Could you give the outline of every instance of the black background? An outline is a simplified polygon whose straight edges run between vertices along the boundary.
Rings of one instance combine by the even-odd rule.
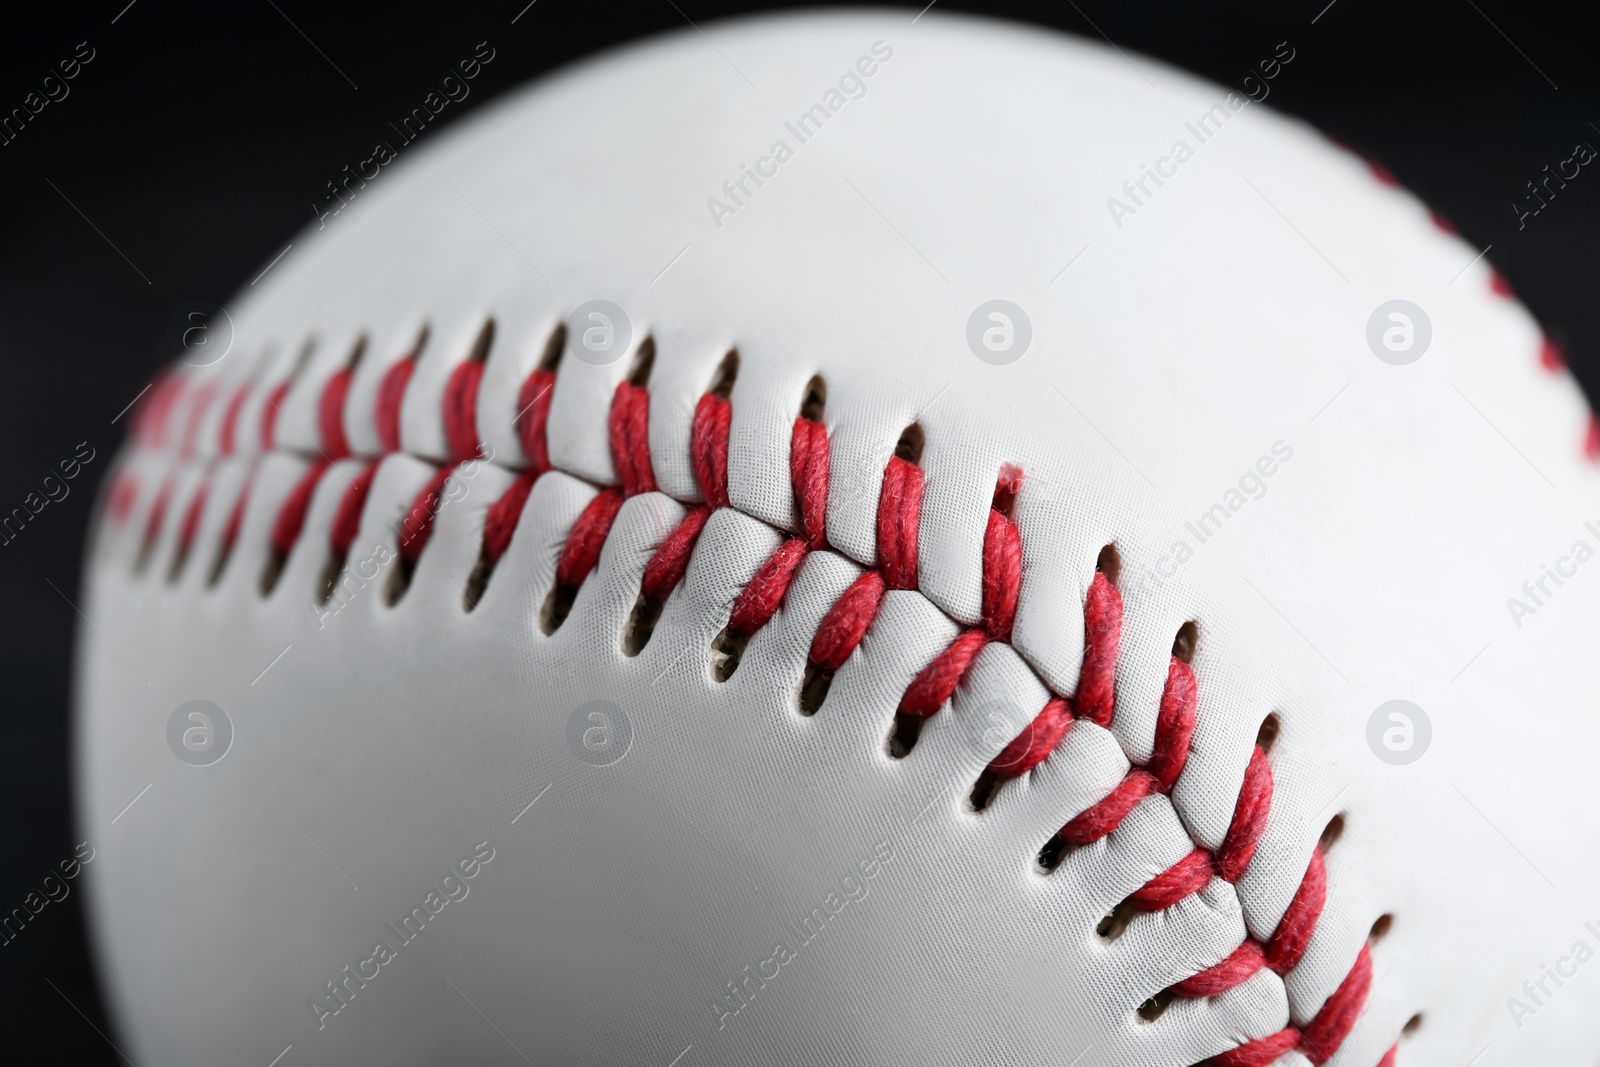
[[[65,501],[51,504],[0,551],[4,754],[0,758],[0,912],[9,913],[73,847],[75,818],[69,790],[69,670],[84,525],[125,423],[111,421],[152,379],[172,312],[191,299],[220,304],[258,274],[310,219],[327,180],[365,156],[390,117],[406,112],[457,59],[485,39],[498,51],[464,103],[440,117],[453,123],[502,90],[615,43],[768,5],[685,0],[622,4],[590,0],[516,0],[479,4],[313,4],[303,0],[241,0],[228,4],[113,0],[0,12],[0,109],[7,113],[84,40],[96,51],[62,101],[48,105],[11,144],[0,147],[0,441],[0,513],[8,513],[82,440],[99,452]],[[1491,0],[1396,4],[1391,0],[1223,3],[1061,1],[1049,3],[938,4],[936,10],[968,10],[1023,20],[1115,42],[1234,86],[1282,39],[1297,49],[1294,65],[1272,84],[1270,105],[1304,118],[1387,167],[1482,249],[1558,342],[1589,392],[1600,383],[1600,306],[1595,299],[1594,241],[1600,234],[1600,176],[1585,171],[1520,231],[1512,205],[1543,168],[1568,157],[1579,140],[1600,147],[1594,36],[1575,7]],[[69,1063],[119,1063],[87,953],[79,892],[41,912],[0,954],[0,1010],[9,1056],[31,1049]]]

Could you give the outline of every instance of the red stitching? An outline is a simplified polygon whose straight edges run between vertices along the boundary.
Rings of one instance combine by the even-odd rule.
[[[398,451],[401,447],[400,422],[403,398],[415,368],[416,358],[412,355],[398,361],[388,368],[380,381],[375,400],[374,420],[381,447],[384,452]]]
[[[281,407],[287,396],[291,384],[291,380],[285,380],[277,385],[266,397],[260,424],[260,441],[262,451],[273,451],[276,446],[276,437],[275,430]]]
[[[176,559],[185,560],[191,551],[209,489],[209,478],[203,480],[191,499],[180,524]]]
[[[251,392],[251,386],[247,384],[238,389],[230,399],[224,411],[219,430],[219,452],[221,457],[226,458],[232,456],[236,449],[237,428],[244,404]]]
[[[814,633],[807,661],[816,669],[838,671],[864,639],[889,589],[916,589],[923,472],[916,464],[896,455],[885,466],[876,521],[878,567],[861,573],[833,604]],[[981,617],[922,670],[902,697],[900,711],[926,718],[950,700],[983,646],[1011,639],[1023,574],[1022,540],[1012,515],[1023,472],[1007,464],[1000,471],[986,525],[982,556]],[[1079,717],[1109,729],[1115,711],[1115,677],[1124,611],[1120,594],[1105,573],[1096,573],[1085,595],[1085,655],[1076,694],[1051,697],[1032,722],[988,767],[1003,780],[1028,773],[1049,756]],[[787,539],[738,594],[730,612],[728,631],[748,637],[772,619],[809,550],[825,546],[830,441],[822,423],[800,417],[791,434],[790,471],[801,535]],[[642,385],[624,381],[613,394],[607,430],[619,485],[601,488],[572,526],[557,565],[557,585],[576,589],[594,568],[624,500],[656,488],[649,449],[649,391]],[[1146,797],[1170,792],[1185,768],[1195,727],[1197,687],[1193,668],[1173,655],[1159,706],[1154,747],[1145,767],[1134,767],[1108,795],[1064,825],[1056,836],[1069,848],[1103,840]],[[1266,752],[1259,745],[1252,750],[1228,832],[1215,852],[1198,847],[1127,898],[1136,911],[1164,911],[1205,888],[1214,877],[1235,883],[1248,868],[1269,818],[1274,780]],[[641,592],[662,601],[682,580],[696,543],[713,509],[729,506],[727,461],[732,407],[725,397],[708,393],[695,405],[689,456],[704,503],[691,508],[646,564]],[[1282,976],[1300,963],[1326,902],[1326,869],[1320,851],[1314,850],[1295,896],[1265,944],[1249,937],[1222,961],[1170,987],[1181,998],[1209,997],[1232,990],[1267,967]],[[1371,955],[1364,945],[1349,973],[1308,1024],[1244,1043],[1213,1059],[1225,1067],[1268,1065],[1289,1049],[1299,1049],[1315,1066],[1327,1062],[1353,1028],[1371,987]],[[535,370],[519,389],[518,433],[530,466],[487,511],[483,557],[492,564],[505,552],[536,479],[550,469],[546,433],[554,371]],[[459,461],[479,455],[474,413],[483,364],[458,365],[446,387],[441,412],[452,453]],[[415,565],[428,540],[451,466],[443,466],[422,487],[402,528],[400,555]],[[329,462],[310,465],[280,505],[270,534],[273,549],[287,556],[300,534],[309,500]],[[364,467],[341,497],[329,536],[334,552],[348,552],[378,465]],[[414,358],[392,366],[380,385],[376,416],[383,444],[397,448],[400,401]],[[329,379],[318,402],[324,444],[337,455],[347,448],[338,420],[350,376],[347,369]],[[159,441],[181,384],[163,382],[138,423]],[[170,477],[157,496],[146,529],[147,542],[158,535],[172,484]],[[179,545],[191,541],[208,485],[203,482],[185,516]],[[275,411],[290,384],[274,388],[261,424],[264,442],[272,443]],[[223,530],[224,546],[232,545],[249,487],[246,482]],[[190,410],[192,423],[206,405],[197,395]],[[113,487],[115,501],[132,478]]]
[[[325,459],[335,461],[345,458],[351,454],[343,424],[343,411],[353,373],[352,368],[344,367],[329,377],[318,398],[317,419],[322,442],[322,452]]]
[[[320,461],[310,465],[293,487],[280,506],[271,529],[270,544],[274,551],[285,557],[291,552],[300,534],[312,495],[323,474],[330,465]]]
[[[552,469],[548,454],[547,431],[548,416],[555,383],[555,374],[550,370],[536,369],[527,378],[519,391],[518,404],[518,426],[519,440],[529,463],[529,470],[538,475]]]
[[[477,457],[481,452],[476,423],[476,404],[478,391],[484,369],[483,362],[470,360],[457,365],[447,380],[441,399],[442,417],[447,443],[453,460],[461,462]]]

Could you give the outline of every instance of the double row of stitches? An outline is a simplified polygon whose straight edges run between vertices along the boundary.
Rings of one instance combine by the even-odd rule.
[[[801,709],[814,712],[826,695],[829,680],[863,640],[888,589],[916,589],[923,478],[916,449],[896,451],[883,472],[876,523],[877,561],[842,593],[816,629],[801,694]],[[1024,474],[1008,464],[999,473],[983,542],[981,614],[977,625],[965,629],[915,677],[898,703],[899,718],[920,723],[948,704],[985,644],[1010,641],[1022,576],[1022,545],[1012,513]],[[992,760],[984,775],[995,787],[1031,771],[1047,758],[1079,719],[1111,729],[1124,605],[1113,578],[1102,567],[1092,581],[1085,603],[1086,646],[1078,688],[1071,697],[1052,696],[1031,724]],[[790,471],[800,531],[783,542],[736,597],[719,644],[730,654],[723,678],[737,665],[738,650],[774,616],[807,553],[825,548],[830,444],[819,406],[796,417],[790,440]],[[627,497],[657,490],[648,444],[649,392],[642,379],[619,383],[608,414],[608,436],[619,484],[601,488],[577,518],[559,556],[552,598],[571,600],[596,565],[617,514]],[[1132,769],[1106,797],[1062,826],[1049,847],[1065,851],[1093,844],[1113,832],[1138,803],[1155,794],[1169,794],[1186,766],[1198,699],[1190,644],[1171,655],[1150,759]],[[698,538],[714,509],[729,506],[727,465],[731,378],[700,398],[691,422],[690,457],[701,498],[659,546],[643,571],[637,615],[656,613],[683,578]],[[1203,890],[1214,877],[1233,884],[1245,875],[1267,822],[1274,787],[1270,763],[1259,743],[1253,750],[1228,831],[1218,849],[1197,848],[1130,896],[1121,908],[1135,912],[1160,912]],[[1324,907],[1326,876],[1321,850],[1314,850],[1298,890],[1276,928],[1267,939],[1248,938],[1224,960],[1170,988],[1168,995],[1187,998],[1213,997],[1239,986],[1265,968],[1284,976],[1300,962]],[[1365,945],[1350,972],[1311,1020],[1232,1048],[1211,1060],[1220,1067],[1264,1067],[1294,1049],[1318,1066],[1328,1061],[1349,1034],[1366,1000],[1373,972]],[[545,431],[556,372],[541,366],[520,389],[518,432],[529,466],[487,513],[479,567],[485,574],[506,550],[535,480],[552,469]],[[454,465],[480,455],[474,412],[482,364],[467,362],[457,368],[446,385],[440,413],[454,463],[442,465],[420,492],[398,534],[400,559],[414,564],[425,545],[441,490]],[[300,533],[310,495],[330,464],[349,455],[340,417],[349,379],[348,368],[328,381],[318,403],[323,450],[280,505],[272,528],[271,551],[285,557]],[[377,459],[353,478],[341,498],[330,535],[330,553],[340,563],[354,538]],[[379,387],[375,416],[385,451],[399,449],[398,412],[413,358],[396,363]],[[267,401],[262,443],[270,448],[281,387]],[[224,530],[225,543],[234,537],[248,482]],[[231,454],[231,418],[224,418],[223,455]],[[152,512],[164,509],[165,487]],[[1391,1047],[1380,1067],[1393,1063]]]

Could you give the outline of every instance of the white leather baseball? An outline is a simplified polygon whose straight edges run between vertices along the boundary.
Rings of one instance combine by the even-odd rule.
[[[179,364],[147,397],[92,536],[77,681],[79,794],[95,943],[126,1052],[143,1063],[1030,1064],[1502,1064],[1587,1062],[1600,1047],[1594,956],[1593,661],[1597,474],[1583,453],[1590,415],[1571,377],[1541,364],[1541,330],[1471,248],[1348,152],[1233,92],[1091,42],[968,18],[891,12],[766,17],[681,32],[577,65],[397,154],[232,306],[233,349],[208,367]],[[647,568],[706,497],[696,455],[727,479],[669,596],[640,609]],[[906,691],[958,639],[982,647],[907,751]],[[1002,746],[1051,707],[1066,732],[1026,774],[984,774]],[[777,608],[730,643],[751,584],[781,550],[799,562]],[[826,441],[825,529],[806,529],[791,452]],[[1143,795],[1115,828],[1052,847],[1131,776]],[[1087,713],[1085,650],[1118,641],[1106,726]],[[483,569],[491,506],[531,479],[508,547]],[[1327,873],[1302,951],[1280,926],[1313,866]],[[1179,765],[1157,752],[1190,675],[1198,697]],[[400,562],[408,509],[440,470],[413,573]],[[1177,866],[1200,881],[1162,907],[1129,907]],[[344,500],[355,500],[337,596],[322,602]],[[599,561],[564,585],[575,529],[594,536]],[[1097,596],[1120,601],[1121,625],[1085,630]],[[1241,967],[1219,992],[1182,995],[1228,960]],[[474,427],[486,458],[459,463],[450,438]],[[523,445],[544,409],[548,472]],[[593,299],[624,310],[616,317],[561,324]],[[378,425],[384,397],[399,404],[399,441]],[[888,494],[890,478],[921,480],[921,500]],[[402,396],[392,371],[418,351]],[[554,392],[523,386],[542,365]]]

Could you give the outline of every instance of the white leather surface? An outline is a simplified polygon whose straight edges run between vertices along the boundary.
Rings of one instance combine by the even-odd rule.
[[[1417,1013],[1398,1065],[1588,1063],[1600,1048],[1596,978],[1581,968],[1519,1023],[1506,1004],[1581,939],[1594,912],[1595,575],[1583,568],[1517,628],[1504,603],[1600,518],[1600,477],[1581,454],[1588,409],[1570,378],[1540,369],[1538,325],[1496,293],[1475,249],[1430,227],[1424,207],[1306,128],[1249,104],[1119,229],[1104,204],[1227,91],[1095,44],[989,22],[895,12],[727,22],[623,50],[557,75],[414,149],[234,307],[235,351],[193,378],[272,391],[313,341],[279,421],[280,452],[256,466],[240,536],[219,585],[205,585],[225,517],[259,442],[260,395],[242,409],[239,457],[219,461],[191,564],[166,581],[181,506],[220,445],[213,411],[187,464],[169,447],[124,452],[143,489],[130,521],[96,528],[79,650],[79,789],[96,942],[112,1009],[139,1063],[321,1063],[1186,1065],[1316,1013],[1384,913],[1371,997],[1333,1065],[1373,1067]],[[457,479],[404,599],[387,607],[377,579],[329,618],[310,609],[347,464],[325,477],[273,595],[257,591],[273,515],[319,442],[314,400],[363,332],[369,339],[344,415],[356,451],[377,452],[371,407],[381,373],[430,327],[402,412],[404,454],[384,459],[350,558],[383,546],[445,449],[439,395],[487,315],[497,322],[477,415],[494,460]],[[521,467],[516,392],[557,322],[590,298],[615,300],[656,344],[649,436],[661,492],[628,500],[565,625],[547,637],[536,622],[568,530],[598,485],[614,482],[605,411],[629,364],[561,363],[549,423],[552,459],[476,612],[461,609],[487,509]],[[1078,723],[1046,763],[977,814],[965,794],[985,762],[970,727],[994,701],[1032,710],[1075,687],[1083,653],[1083,599],[1102,545],[1117,543],[1126,611],[1113,730]],[[873,553],[882,465],[911,421],[925,429],[920,590],[893,592],[814,718],[795,703],[812,633]],[[1027,472],[1017,511],[1026,564],[1013,644],[991,647],[906,760],[883,745],[904,687],[979,612],[982,531],[1000,464]],[[824,376],[833,461],[827,536],[728,682],[712,681],[709,649],[739,591],[796,522],[788,469],[788,431],[811,375]],[[715,512],[647,648],[630,660],[619,645],[646,560],[697,495],[687,458],[689,415],[729,347],[742,357],[732,399],[731,508]],[[1033,867],[1039,845],[1149,755],[1173,634],[1198,622],[1199,727],[1179,785],[1047,876]],[[1094,927],[1114,905],[1194,847],[1222,841],[1259,724],[1278,712],[1272,815],[1251,870],[1103,942]],[[1347,825],[1328,857],[1328,904],[1302,965],[1141,1023],[1139,1003],[1275,927],[1332,815]],[[893,57],[736,215],[715,226],[704,203],[879,40]],[[495,858],[322,1029],[309,1004],[482,841]],[[167,716],[191,698],[222,705],[237,733],[221,763],[187,767],[166,749]],[[1028,311],[1034,346],[1013,366],[981,364],[965,346],[967,315],[996,296]],[[1421,362],[1390,367],[1366,348],[1367,316],[1396,296],[1426,308],[1435,340]],[[1390,767],[1366,748],[1367,716],[1396,696],[1427,709],[1435,737],[1422,761]],[[1278,441],[1293,457],[1174,573],[1163,556]],[[568,718],[591,699],[623,708],[635,736],[620,763],[591,767],[568,749]],[[782,938],[795,955],[723,1028],[710,1005]],[[785,930],[877,851],[881,862],[815,940],[799,946]],[[154,488],[179,473],[151,567],[132,573]]]

